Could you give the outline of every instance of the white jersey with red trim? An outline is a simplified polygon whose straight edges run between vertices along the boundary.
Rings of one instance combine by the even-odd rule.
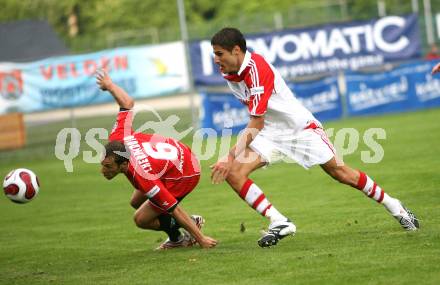
[[[262,131],[265,132],[285,134],[286,130],[295,133],[301,131],[312,121],[320,124],[310,111],[306,109],[298,99],[294,95],[277,70],[260,55],[247,51],[240,69],[237,74],[227,75],[223,75],[233,93],[241,102],[247,105],[250,115],[255,116],[265,115],[265,125]]]

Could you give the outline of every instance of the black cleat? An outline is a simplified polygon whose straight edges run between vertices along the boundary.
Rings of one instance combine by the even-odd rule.
[[[292,237],[296,232],[296,226],[289,220],[285,221],[275,222],[270,225],[268,230],[258,241],[258,245],[261,247],[268,247],[276,245],[279,241],[280,240],[287,236],[291,235]]]

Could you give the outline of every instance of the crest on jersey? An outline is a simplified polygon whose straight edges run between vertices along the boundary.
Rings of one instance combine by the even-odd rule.
[[[251,95],[255,95],[264,93],[264,86],[256,86],[258,87],[254,87],[250,89],[250,91]]]

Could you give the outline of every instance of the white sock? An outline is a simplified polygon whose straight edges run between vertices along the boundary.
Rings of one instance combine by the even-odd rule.
[[[396,199],[391,197],[387,194],[385,193],[383,198],[382,203],[387,210],[394,216],[400,213],[401,207],[402,209],[400,202]]]
[[[288,219],[283,215],[272,205],[266,212],[265,215],[267,217],[270,219],[271,223],[278,221],[285,221]]]

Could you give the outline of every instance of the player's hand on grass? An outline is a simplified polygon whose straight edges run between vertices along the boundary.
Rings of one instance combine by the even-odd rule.
[[[229,173],[230,169],[232,165],[232,161],[229,157],[229,156],[221,159],[217,162],[214,164],[210,166],[211,170],[211,181],[213,184],[217,184],[221,183],[225,180]]]
[[[440,63],[437,64],[437,65],[433,67],[432,71],[432,75],[433,74],[440,72]]]
[[[101,90],[105,91],[110,90],[111,87],[113,83],[110,77],[106,71],[102,69],[100,69],[95,73],[96,81],[96,82],[99,86]]]
[[[208,236],[205,236],[203,240],[199,241],[198,242],[200,246],[200,247],[205,248],[211,248],[215,247],[218,243],[217,240],[214,239]]]

